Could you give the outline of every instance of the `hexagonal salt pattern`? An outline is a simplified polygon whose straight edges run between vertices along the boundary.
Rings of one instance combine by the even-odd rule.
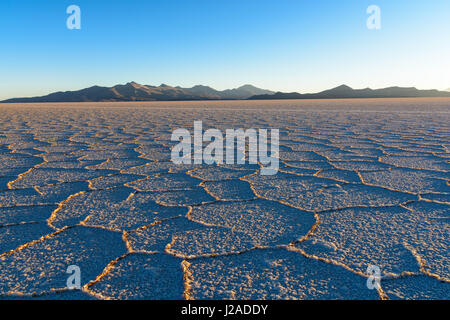
[[[444,99],[421,100],[265,101],[132,103],[112,106],[108,103],[31,106],[17,104],[0,106],[0,299],[381,299],[449,299],[450,272],[449,225],[450,201],[450,105]],[[173,129],[192,129],[194,120],[204,120],[203,129],[275,128],[280,130],[279,172],[272,176],[260,175],[261,164],[175,164],[170,161],[171,149],[176,143],[170,140]],[[382,276],[380,291],[367,289],[367,267],[379,266]],[[67,289],[69,265],[79,266],[81,274],[80,289]]]

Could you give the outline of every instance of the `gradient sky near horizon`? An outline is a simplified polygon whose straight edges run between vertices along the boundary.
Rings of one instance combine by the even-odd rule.
[[[450,88],[450,0],[421,1],[417,0],[351,0],[335,1],[277,0],[129,0],[125,1],[85,0],[1,0],[0,5],[0,99],[42,95],[61,90],[75,90],[95,85],[110,86],[131,81],[154,85],[163,83],[188,87],[198,84],[208,85],[221,90],[249,83],[262,88],[287,92],[316,92],[343,84],[356,88],[397,86],[413,86],[423,89],[435,88],[440,90]],[[81,7],[81,30],[66,29],[67,8],[71,3]],[[374,4],[381,8],[381,30],[370,30],[366,28],[367,7]]]

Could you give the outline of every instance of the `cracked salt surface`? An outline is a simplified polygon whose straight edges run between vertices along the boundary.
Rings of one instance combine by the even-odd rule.
[[[0,125],[0,291],[0,299],[382,299],[449,299],[450,273],[449,225],[450,213],[450,103],[445,99],[328,101],[169,102],[113,104],[19,105],[2,105]],[[177,165],[170,162],[172,130],[179,128],[192,129],[194,120],[204,119],[204,129],[280,128],[280,170],[275,176],[260,176],[258,164]],[[380,266],[383,277],[380,290],[369,290],[366,285],[368,265]],[[78,265],[81,270],[81,290],[67,290],[68,265]]]

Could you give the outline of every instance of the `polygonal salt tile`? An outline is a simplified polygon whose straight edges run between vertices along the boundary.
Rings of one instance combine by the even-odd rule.
[[[124,186],[125,184],[130,183],[137,180],[146,178],[142,175],[124,174],[114,174],[114,175],[97,178],[90,180],[90,187],[93,189],[106,189],[108,188]]]
[[[127,169],[144,165],[150,162],[149,160],[138,158],[134,158],[136,159],[111,159],[107,161],[100,164],[89,166],[88,165],[87,169],[99,169],[120,170]]]
[[[163,191],[186,190],[190,190],[197,189],[201,182],[201,180],[182,173],[178,174],[163,174],[149,177],[145,179],[137,181],[127,184],[127,186],[134,188],[137,190],[145,192],[154,191]]]
[[[199,188],[188,190],[166,191],[155,191],[148,194],[149,198],[164,206],[191,206],[200,205],[216,201],[216,199],[209,195],[202,187],[197,187]]]
[[[428,173],[417,170],[402,168],[395,168],[391,170],[372,172],[361,172],[364,182],[371,185],[375,185],[397,190],[402,191],[417,193],[446,192],[450,192],[450,186],[447,185],[445,180],[431,178]]]
[[[54,230],[49,227],[46,223],[41,222],[37,223],[30,223],[8,226],[0,227],[0,254],[14,249],[30,241],[37,240],[44,235],[52,233]]]
[[[123,173],[133,174],[144,175],[148,176],[163,173],[177,173],[186,172],[195,169],[199,165],[181,164],[177,164],[170,162],[151,162],[146,165],[138,167],[122,170]]]
[[[25,206],[47,205],[56,204],[66,199],[73,194],[82,191],[88,190],[88,182],[74,182],[72,183],[66,183],[48,186],[45,186],[38,188],[14,189],[0,192],[0,207]]]
[[[391,168],[392,166],[387,164],[375,161],[332,161],[332,165],[336,167],[337,169],[348,170],[368,171],[385,170]]]
[[[28,168],[30,168],[44,162],[43,158],[26,155],[15,154],[11,154],[11,156],[7,158],[3,158],[0,162],[0,170],[7,169]]]
[[[96,164],[101,163],[105,160],[79,160],[80,157],[76,155],[63,153],[45,153],[47,154],[42,154],[41,157],[47,162],[40,164],[40,167],[46,167],[53,168],[52,163],[55,163],[55,167],[57,168],[69,166],[73,164],[74,163],[83,161],[86,162],[93,163],[91,164],[98,163]]]
[[[415,169],[426,169],[431,170],[450,171],[450,163],[445,162],[442,158],[434,157],[428,157],[406,156],[385,156],[379,159],[386,163],[394,165],[399,167],[403,167]]]
[[[432,154],[427,152],[409,151],[402,149],[387,147],[383,147],[384,152],[386,156],[407,156],[405,157],[414,156],[424,156],[428,157],[432,156]]]
[[[349,151],[341,150],[329,150],[325,151],[321,151],[317,152],[323,157],[323,160],[333,161],[350,161],[355,160],[359,158],[358,155]],[[366,160],[368,159],[359,159],[362,160]],[[371,160],[370,156],[368,160]]]
[[[450,206],[446,204],[441,204],[424,201],[419,201],[407,204],[406,207],[416,212],[415,217],[418,219],[446,219],[450,218]]]
[[[333,179],[340,182],[353,183],[361,183],[361,180],[356,172],[352,171],[337,169],[333,169],[329,170],[324,170],[318,173],[317,176],[320,177],[326,178]]]
[[[205,228],[202,224],[191,221],[184,217],[177,218],[160,221],[149,226],[143,227],[127,233],[127,239],[132,248],[137,251],[158,251],[163,252],[167,245],[172,242],[172,238],[173,236],[186,231]]]
[[[142,158],[147,159],[154,161],[170,161],[171,157],[171,150],[168,148],[147,148],[144,146],[139,148],[136,150],[140,153]]]
[[[304,191],[316,189],[328,186],[336,185],[336,181],[328,179],[309,176],[299,176],[280,172],[278,174],[271,176],[267,176],[255,175],[243,178],[243,180],[248,181],[252,186],[254,191],[260,196],[269,199],[274,199],[278,200],[285,199],[295,196]]]
[[[71,137],[71,142],[82,143],[88,145],[99,145],[102,143],[103,139],[104,138],[100,137],[100,133],[94,134],[96,133],[86,134],[87,135],[79,133]]]
[[[64,144],[54,145],[50,146],[36,147],[36,149],[41,151],[43,153],[60,153],[69,154],[73,152],[78,151],[85,149],[87,149],[87,145],[83,144],[69,144],[68,143]]]
[[[98,208],[83,221],[83,225],[102,227],[115,230],[126,231],[133,230],[143,226],[148,225],[160,220],[165,219],[183,216],[187,214],[188,210],[187,208],[162,206],[154,202],[151,198],[148,193],[139,193],[120,203],[115,204],[113,208],[108,209]]]
[[[227,180],[223,181],[207,181],[201,184],[208,192],[216,198],[220,200],[248,200],[256,198],[256,196],[253,192],[248,182],[240,180]]]
[[[346,141],[339,139],[333,143],[333,147],[334,146],[341,148],[345,148],[345,150],[352,150],[352,149],[356,150],[373,149],[374,147],[378,147],[382,145],[379,144],[374,142],[367,139],[363,139],[359,138],[361,139],[355,139]]]
[[[67,288],[67,281],[70,275],[66,271],[69,266],[75,265],[80,268],[82,286],[96,278],[103,270],[109,262],[124,254],[127,250],[120,233],[113,232],[99,229],[82,227],[73,227],[58,233],[0,257],[0,272],[2,276],[0,280],[0,295],[19,293],[28,294],[38,293]]]
[[[387,190],[382,188],[360,185],[352,185],[335,186],[303,192],[284,201],[293,206],[304,210],[320,212],[320,211],[333,210],[358,206],[388,206],[397,205],[412,200],[417,200],[416,196],[399,192]]]
[[[400,207],[387,207],[383,208],[352,208],[327,212],[319,215],[319,223],[312,236],[307,240],[296,245],[307,253],[326,259],[330,259],[342,263],[359,272],[366,273],[368,266],[373,265],[378,266],[383,274],[391,273],[399,274],[405,271],[414,272],[419,272],[419,265],[414,255],[408,248],[408,244],[414,241],[414,229],[410,230],[410,222],[413,214],[409,211]]]
[[[311,169],[299,168],[297,167],[285,166],[281,168],[280,167],[279,172],[281,172],[298,175],[303,175],[312,176],[316,174],[319,170]]]
[[[351,148],[346,148],[346,150],[361,156],[373,157],[377,158],[384,155],[384,153],[382,150],[374,148],[357,148],[349,147]]]
[[[431,194],[420,194],[421,198],[432,201],[439,202],[443,203],[450,204],[450,194],[433,194],[429,193]]]
[[[17,224],[26,222],[30,222],[45,221],[49,218],[51,214],[58,206],[54,205],[52,206],[24,206],[4,208],[0,208],[0,225],[13,224]]]
[[[248,170],[255,171],[260,169],[260,166],[257,164],[251,164],[247,162],[242,164],[234,163],[232,164],[222,163],[218,165],[219,167],[226,168],[234,170]]]
[[[243,170],[231,169],[223,167],[215,166],[210,166],[189,172],[190,175],[197,178],[207,181],[215,181],[224,180],[237,179],[244,176],[252,174],[256,172],[255,170]]]
[[[381,287],[390,299],[395,300],[399,299],[404,300],[426,300],[430,299],[435,300],[450,300],[450,282],[443,282],[427,276],[421,275],[416,276],[409,276],[395,279],[381,280]]]
[[[192,258],[204,256],[212,256],[224,254],[238,253],[247,250],[254,248],[257,244],[253,240],[252,236],[246,233],[235,231],[227,228],[217,227],[204,227],[177,233],[178,234],[173,235],[172,241],[166,248],[166,252],[182,258]]]
[[[41,194],[42,199],[44,199],[48,203],[52,203],[59,202],[66,199],[70,196],[79,192],[89,190],[89,183],[86,181],[80,181],[78,182],[70,182],[53,185],[46,185],[34,188]]]
[[[448,249],[450,246],[450,205],[420,201],[409,204],[406,206],[412,210],[411,217],[407,225],[409,234],[413,235],[413,239],[409,243],[424,264],[424,269],[428,272],[450,281],[450,271],[448,266],[450,265],[450,252]]]
[[[414,169],[409,169],[411,170],[418,171],[424,173],[424,175],[426,175],[432,178],[434,178],[446,180],[450,180],[450,171],[444,171],[426,170],[422,169],[418,170]],[[405,169],[407,168],[403,168],[401,169]]]
[[[318,152],[330,150],[334,150],[336,149],[335,147],[323,144],[305,143],[295,143],[297,144],[292,144],[288,146],[291,147],[292,150],[297,151],[311,151]]]
[[[281,160],[294,161],[327,161],[327,159],[321,155],[311,151],[280,151],[280,153],[279,157]]]
[[[281,160],[289,167],[294,167],[298,168],[314,170],[319,171],[317,170],[335,169],[332,165],[325,161],[301,161]]]
[[[143,254],[138,253],[128,255],[115,263],[105,276],[88,288],[94,293],[104,297],[119,299],[144,299],[148,300],[152,299],[165,300],[180,300],[184,298],[184,282],[183,275],[182,260],[166,254]]]
[[[27,188],[65,182],[86,181],[97,177],[109,175],[114,172],[107,170],[97,170],[75,169],[35,169],[21,176],[21,178],[13,182],[11,185],[12,188]]]
[[[404,148],[405,150],[414,152],[419,153],[427,153],[431,154],[437,152],[443,152],[446,150],[442,147],[444,146],[437,146],[427,145],[426,142],[423,144],[412,146],[408,146]]]
[[[95,150],[91,149],[89,150],[84,150],[74,153],[74,155],[78,155],[79,159],[86,160],[98,160],[119,159],[130,159],[137,158],[140,154],[132,149],[128,150],[101,150],[103,149]]]
[[[72,160],[67,160],[53,161],[47,162],[39,166],[39,168],[44,169],[46,168],[51,169],[49,168],[56,169],[85,169],[89,166],[93,166],[98,164],[102,162],[98,161],[92,161],[86,160],[88,161],[74,159]],[[47,160],[46,156],[43,157]]]
[[[272,245],[287,244],[300,239],[308,233],[316,221],[313,214],[309,213],[275,202],[264,200],[254,200],[256,201],[215,203],[196,207],[195,206],[190,214],[191,219],[210,226],[216,226],[229,228],[233,231],[248,234],[252,239],[255,246],[267,246]]]
[[[134,190],[130,188],[122,187],[124,188],[118,188],[107,190],[86,192],[77,194],[73,194],[71,198],[66,200],[52,215],[50,219],[51,225],[57,228],[61,228],[67,226],[72,226],[78,224],[85,219],[88,215],[106,210],[108,211],[114,210],[118,203],[120,203],[130,197]]]
[[[15,148],[12,152],[12,154],[17,153],[32,156],[38,156],[42,154],[44,152],[35,149],[33,148]]]
[[[10,148],[14,149],[19,148],[27,148],[27,147],[31,148],[35,147],[35,148],[48,146],[49,144],[45,142],[41,141],[39,141],[33,137],[32,136],[30,132],[30,134],[27,138],[25,135],[22,135],[21,140],[20,138],[15,141],[11,146],[10,144]]]
[[[212,259],[202,258],[189,261],[188,269],[191,276],[189,296],[194,299],[277,299],[376,299],[380,299],[376,290],[369,290],[366,285],[366,279],[340,267],[320,261],[306,258],[298,253],[284,250],[254,250],[242,254],[217,257]]]
[[[28,168],[7,168],[1,169],[0,167],[0,177],[14,177],[11,181],[16,179],[18,175],[24,173],[30,169]]]
[[[66,289],[68,290],[59,291],[44,293],[37,295],[26,295],[20,294],[4,295],[0,295],[0,300],[97,300],[96,298],[80,290],[76,289]]]

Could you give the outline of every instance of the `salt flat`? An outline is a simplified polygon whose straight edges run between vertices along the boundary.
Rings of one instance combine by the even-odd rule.
[[[42,104],[0,104],[0,299],[368,299],[450,299],[450,99],[368,99],[364,100],[227,101]],[[275,176],[261,176],[258,165],[178,165],[171,162],[171,132],[178,128],[192,129],[194,120],[202,120],[204,129],[275,128],[280,130],[280,170]],[[69,290],[66,284],[69,265],[79,266],[81,273],[81,290]],[[368,265],[379,266],[382,276],[380,290],[367,288]]]

